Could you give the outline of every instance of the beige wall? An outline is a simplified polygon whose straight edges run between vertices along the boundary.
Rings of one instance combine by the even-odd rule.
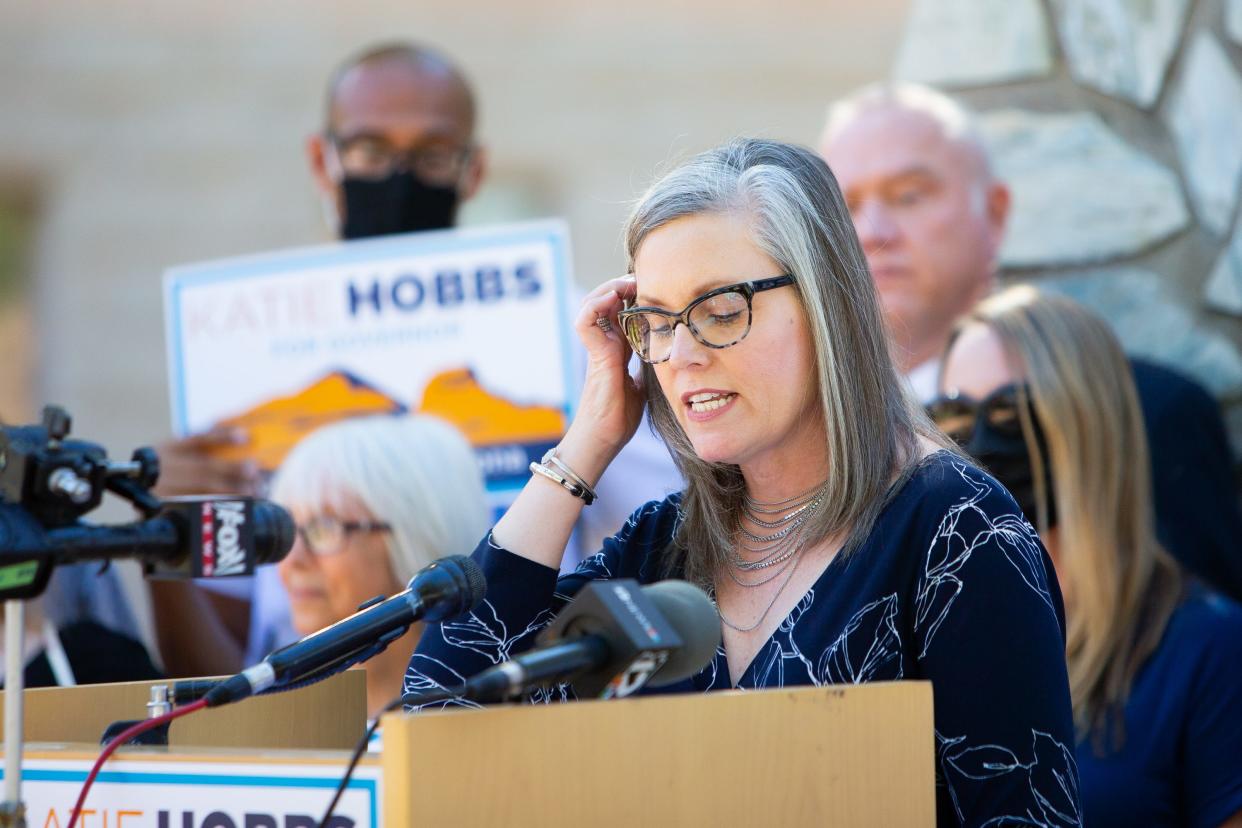
[[[8,170],[34,177],[42,206],[34,257],[41,384],[34,398],[65,403],[75,416],[78,435],[105,442],[114,455],[162,437],[168,428],[159,274],[170,264],[323,240],[324,230],[302,159],[302,139],[318,123],[322,83],[336,61],[359,46],[383,38],[417,38],[439,45],[460,60],[480,89],[483,139],[492,149],[494,175],[467,220],[492,220],[526,214],[561,214],[571,221],[579,282],[594,284],[622,267],[618,238],[626,201],[638,193],[660,163],[743,132],[813,142],[826,99],[886,71],[895,50],[906,2],[786,2],[777,5],[655,2],[378,2],[146,3],[19,0],[0,11],[0,187]]]
[[[9,0],[0,11],[0,187],[33,184],[39,208],[32,258],[38,360],[34,407],[53,400],[70,408],[77,436],[103,443],[116,458],[169,433],[160,287],[161,271],[173,264],[322,241],[326,234],[302,157],[303,138],[319,124],[322,86],[332,67],[349,52],[379,39],[412,38],[435,44],[458,58],[480,90],[482,138],[492,150],[493,174],[465,219],[474,222],[547,215],[565,215],[572,226],[576,274],[582,284],[593,285],[623,268],[618,239],[627,200],[638,194],[661,162],[745,133],[813,142],[828,98],[885,73],[895,51],[907,0],[877,0],[864,4],[802,0],[763,5],[643,0],[601,4],[565,0],[389,2],[131,2],[127,0]],[[129,512],[115,507],[99,514],[125,520]],[[5,413],[12,421],[34,417],[33,411]],[[131,566],[126,574],[137,595],[137,574]]]

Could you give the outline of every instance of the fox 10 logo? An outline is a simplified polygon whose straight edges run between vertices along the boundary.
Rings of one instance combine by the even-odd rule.
[[[245,500],[205,500],[200,507],[200,544],[196,577],[222,577],[249,574],[253,567],[248,562],[247,551],[252,545],[252,529],[250,517],[250,502]]]

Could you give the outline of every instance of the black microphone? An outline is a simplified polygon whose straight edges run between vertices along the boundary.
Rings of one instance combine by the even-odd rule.
[[[182,553],[179,559],[151,558],[143,565],[146,577],[170,579],[227,577],[253,574],[256,565],[280,562],[292,548],[296,534],[295,524],[287,511],[276,503],[252,498],[223,496],[206,498],[172,498],[162,501],[162,510],[154,520],[170,522],[177,527]]]
[[[272,688],[281,688],[317,677],[325,677],[337,668],[375,655],[404,634],[415,620],[440,621],[472,610],[484,599],[487,583],[479,566],[465,556],[451,556],[435,561],[411,578],[407,589],[389,598],[366,604],[354,614],[271,653],[260,662],[216,686],[206,694],[209,707],[234,702]]]
[[[160,578],[209,578],[252,574],[256,565],[281,561],[293,545],[295,530],[290,514],[275,503],[246,497],[216,497],[160,501],[158,514],[146,520],[122,525],[100,525],[79,521],[49,529],[21,505],[0,503],[0,565],[27,561],[30,576],[7,581],[0,589],[0,599],[38,596],[55,566],[93,560],[136,559],[142,562],[145,575]]]
[[[159,478],[159,457],[152,448],[138,448],[129,462],[110,461],[101,445],[68,438],[72,419],[62,407],[46,406],[39,426],[0,426],[0,600],[34,598],[43,592],[55,566],[93,560],[138,559],[148,575],[160,577],[218,577],[251,574],[256,564],[278,561],[292,548],[295,529],[289,514],[275,504],[239,496],[161,501],[150,491]],[[81,518],[100,505],[107,491],[131,503],[144,519],[124,525],[94,525]]]
[[[662,686],[680,681],[700,671],[715,655],[721,639],[719,614],[705,592],[684,581],[666,581],[642,587],[632,579],[610,579],[589,582],[540,635],[537,648],[483,671],[467,681],[461,698],[487,703],[514,697],[533,687],[569,681],[579,697],[617,698],[631,695],[646,685]]]

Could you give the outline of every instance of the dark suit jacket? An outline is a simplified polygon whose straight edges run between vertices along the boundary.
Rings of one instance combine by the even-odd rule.
[[[1233,469],[1233,457],[1218,403],[1200,384],[1173,370],[1141,359],[1132,359],[1133,372],[1147,430],[1151,459],[1153,488],[1158,536],[1169,552],[1191,572],[1234,599],[1242,602],[1242,515]]]
[[[141,643],[89,620],[85,620],[60,628],[58,634],[78,685],[87,684],[158,679],[164,676],[155,666]],[[27,687],[43,687],[56,686],[56,680],[45,652],[41,652],[26,664],[24,676]]]

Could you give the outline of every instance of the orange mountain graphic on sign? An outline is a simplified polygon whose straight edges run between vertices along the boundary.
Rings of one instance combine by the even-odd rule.
[[[538,442],[555,442],[563,435],[566,425],[563,410],[548,406],[522,406],[492,394],[482,387],[469,369],[461,368],[440,373],[426,385],[418,411],[437,416],[458,427],[474,446]]]
[[[270,400],[242,413],[219,422],[218,426],[243,428],[249,436],[248,444],[223,447],[212,453],[220,457],[237,461],[254,460],[266,471],[274,471],[297,442],[319,427],[345,418],[368,415],[400,413],[406,409],[401,403],[345,371],[333,371],[294,394]]]
[[[294,394],[275,398],[217,423],[221,427],[241,427],[249,436],[248,444],[219,447],[212,454],[233,461],[254,460],[265,471],[274,471],[297,442],[317,428],[349,417],[403,413],[406,406],[346,371],[333,371]],[[419,411],[448,421],[461,430],[473,446],[487,446],[500,444],[557,442],[566,427],[564,413],[556,407],[519,405],[485,391],[468,368],[455,368],[436,374],[425,387]]]

